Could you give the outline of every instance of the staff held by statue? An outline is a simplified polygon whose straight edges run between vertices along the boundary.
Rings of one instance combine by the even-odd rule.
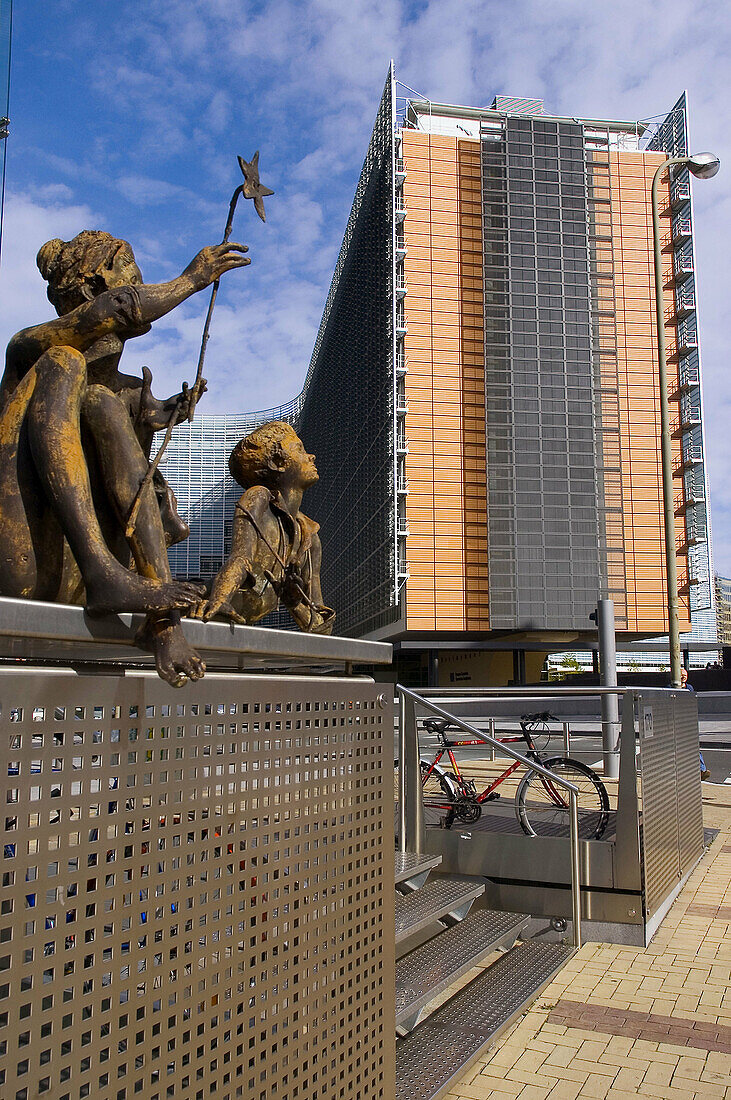
[[[212,285],[211,295],[204,325],[195,380],[191,388],[184,382],[179,401],[172,413],[166,428],[162,444],[150,464],[133,502],[128,519],[125,534],[128,539],[133,534],[142,498],[146,488],[151,482],[170,441],[173,429],[177,423],[181,404],[188,402],[187,422],[192,422],[196,406],[204,386],[202,374],[211,321],[219,287],[220,279],[216,279]],[[235,212],[240,196],[253,200],[255,210],[262,221],[266,221],[264,198],[275,193],[260,182],[259,173],[259,151],[257,150],[249,163],[239,155],[237,159],[245,181],[235,189],[231,198],[222,244],[228,243],[232,230]]]

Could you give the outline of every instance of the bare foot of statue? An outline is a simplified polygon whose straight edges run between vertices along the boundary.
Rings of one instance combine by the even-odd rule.
[[[189,644],[184,634],[177,614],[169,618],[159,620],[149,617],[135,639],[137,645],[153,653],[159,676],[174,687],[182,687],[188,680],[197,681],[205,675],[205,665],[199,655]]]
[[[112,569],[98,580],[86,581],[87,611],[92,614],[135,612],[162,612],[187,609],[198,604],[206,587],[188,582],[151,580],[128,571],[121,567]]]

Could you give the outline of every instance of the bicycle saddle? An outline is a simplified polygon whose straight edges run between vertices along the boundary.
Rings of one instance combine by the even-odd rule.
[[[450,726],[450,722],[446,719],[434,718],[428,718],[423,721],[424,730],[432,734],[443,735]]]

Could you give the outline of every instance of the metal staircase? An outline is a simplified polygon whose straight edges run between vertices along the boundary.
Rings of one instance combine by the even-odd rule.
[[[484,892],[484,881],[476,877],[431,874],[441,861],[440,856],[398,852],[395,857],[397,962],[396,967],[396,1100],[438,1100],[465,1070],[537,996],[576,949],[557,943],[520,940],[531,919],[527,914],[506,913],[471,907]],[[497,952],[503,952],[486,968],[429,1014],[430,1003]]]

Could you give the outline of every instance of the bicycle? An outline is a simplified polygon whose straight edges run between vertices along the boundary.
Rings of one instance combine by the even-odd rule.
[[[438,824],[449,829],[455,821],[471,825],[481,818],[484,803],[501,798],[496,789],[522,765],[515,760],[481,792],[477,792],[475,781],[467,778],[461,773],[453,749],[486,744],[479,739],[455,740],[448,738],[447,730],[457,728],[446,719],[429,718],[423,721],[424,729],[437,736],[438,748],[433,760],[420,759],[420,768],[426,824]],[[499,738],[504,743],[526,741],[526,756],[578,787],[579,835],[585,839],[599,839],[605,831],[609,816],[609,800],[606,788],[593,770],[583,763],[566,756],[549,757],[536,746],[534,733],[546,733],[546,746],[550,737],[549,721],[557,721],[548,711],[520,716],[521,736]],[[569,832],[570,799],[567,790],[531,769],[520,782],[515,797],[516,816],[524,832],[532,836],[567,836]],[[439,765],[446,753],[451,765],[451,773]]]

